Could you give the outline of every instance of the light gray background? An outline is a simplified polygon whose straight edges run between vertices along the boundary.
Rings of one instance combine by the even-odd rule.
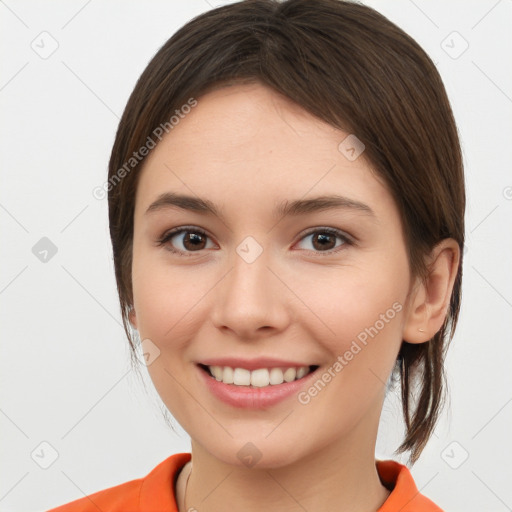
[[[175,435],[161,418],[159,399],[149,383],[147,392],[129,367],[127,342],[121,329],[108,233],[106,200],[95,200],[91,190],[105,181],[107,164],[118,120],[138,76],[157,49],[186,21],[214,6],[214,1],[61,1],[50,2],[0,0],[0,125],[2,262],[0,270],[1,342],[0,407],[1,448],[0,511],[40,511],[145,474],[172,453],[190,450],[188,437],[177,424]],[[511,173],[512,75],[510,64],[512,41],[512,0],[461,1],[392,0],[368,2],[413,36],[433,58],[447,87],[461,134],[466,167],[468,203],[463,305],[459,328],[450,351],[447,366],[452,400],[420,461],[411,469],[419,488],[448,512],[512,511],[510,427],[512,423],[512,332],[512,177]],[[400,439],[399,403],[392,394],[384,407],[377,456],[390,458]],[[42,262],[31,250],[42,237],[48,237],[58,250]]]

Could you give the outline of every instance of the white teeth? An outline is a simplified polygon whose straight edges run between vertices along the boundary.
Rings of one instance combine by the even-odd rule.
[[[269,385],[270,380],[269,375],[269,371],[266,369],[258,369],[250,372],[250,379],[251,385],[257,387],[264,387]]]
[[[308,368],[306,367],[302,367],[298,368],[296,377],[299,379],[305,376],[308,371]]]
[[[209,368],[212,374],[216,379],[216,380],[221,381],[223,377],[223,369],[219,366],[210,366]]]
[[[307,375],[310,371],[308,366],[304,366],[296,368],[288,368],[284,371],[280,368],[273,368],[269,369],[263,368],[251,371],[243,368],[236,368],[216,366],[208,366],[210,372],[217,381],[221,381],[226,384],[232,384],[240,386],[266,387],[270,385],[278,385],[284,382],[291,382]]]
[[[222,373],[222,381],[227,384],[230,384],[234,382],[234,373],[233,369],[229,367],[225,367],[223,370],[221,367]]]
[[[236,385],[242,385],[246,386],[250,385],[251,381],[251,372],[248,370],[240,368],[235,368],[234,370],[233,379],[233,383]]]
[[[270,371],[269,381],[271,385],[275,385],[282,384],[284,379],[283,378],[283,373],[281,369],[279,368],[272,368]]]
[[[308,369],[307,367],[302,367],[297,370],[294,368],[289,368],[284,372],[283,377],[284,381],[289,382],[293,381],[297,378],[303,377]],[[301,369],[304,369],[304,372],[299,377],[299,373]]]

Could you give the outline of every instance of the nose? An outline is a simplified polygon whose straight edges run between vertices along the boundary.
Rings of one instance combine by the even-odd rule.
[[[218,329],[231,333],[239,339],[248,341],[261,337],[271,336],[285,329],[289,323],[291,315],[289,310],[291,302],[286,289],[282,282],[276,275],[276,271],[271,268],[272,264],[265,251],[251,263],[247,261],[236,252],[230,260],[230,270],[215,288],[212,310],[212,321]]]

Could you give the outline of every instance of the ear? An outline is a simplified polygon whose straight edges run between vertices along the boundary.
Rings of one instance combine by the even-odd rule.
[[[415,282],[408,301],[408,309],[403,332],[403,340],[412,343],[422,343],[430,340],[443,326],[450,303],[451,296],[460,261],[460,248],[455,239],[445,239],[435,246],[428,258],[427,265],[429,272],[424,281],[420,276]]]
[[[136,329],[138,329],[137,326],[137,322],[136,313],[134,307],[132,306],[129,312],[129,313],[128,317],[131,325]]]

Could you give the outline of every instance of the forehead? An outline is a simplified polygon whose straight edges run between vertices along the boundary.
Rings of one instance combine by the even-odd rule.
[[[305,144],[310,147],[314,145],[318,151],[322,149],[319,143],[323,140],[323,149],[332,150],[337,148],[339,139],[343,132],[311,115],[299,105],[268,87],[261,84],[230,85],[213,91],[199,98],[197,106],[180,121],[179,125],[174,128],[167,138],[169,143],[176,145],[183,144],[187,147],[199,149],[201,144],[214,141],[216,145],[207,148],[212,155],[227,149],[232,151],[233,158],[240,154],[247,156],[253,150],[255,156],[276,151],[280,154],[286,149],[282,142],[287,142],[295,152]],[[261,143],[267,144],[262,148]]]
[[[261,206],[264,199],[266,206],[284,200],[336,192],[356,200],[363,199],[387,207],[392,207],[390,194],[362,153],[357,159],[349,159],[339,146],[350,134],[334,127],[313,116],[287,98],[260,84],[232,86],[216,90],[197,99],[198,104],[180,120],[147,157],[140,177],[137,194],[138,207],[147,206],[159,194],[167,190],[180,191],[205,197],[212,197],[222,203],[237,202],[239,207],[250,204]]]

